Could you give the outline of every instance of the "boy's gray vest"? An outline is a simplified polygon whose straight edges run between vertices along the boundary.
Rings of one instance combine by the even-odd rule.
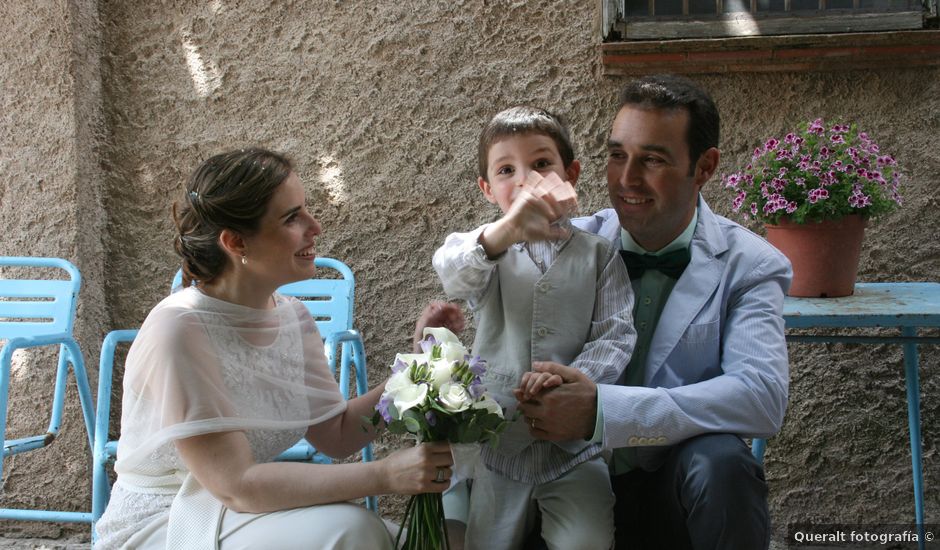
[[[523,373],[530,370],[533,361],[552,361],[568,366],[578,356],[589,337],[594,311],[597,282],[610,258],[612,247],[607,239],[575,229],[572,236],[565,244],[544,276],[526,252],[512,246],[499,261],[497,273],[474,311],[476,330],[473,352],[488,362],[485,381],[488,390],[509,412],[509,419],[514,414],[516,402],[511,390],[518,386]],[[505,475],[508,464],[495,465],[494,461],[520,464],[528,453],[522,452],[535,441],[529,434],[525,419],[520,416],[500,437],[500,444],[496,453],[486,445],[482,451],[484,463]],[[575,455],[589,445],[585,440],[556,443],[555,455],[563,449],[566,454]],[[543,445],[553,445],[546,442],[537,442]],[[557,464],[560,456],[551,461]]]

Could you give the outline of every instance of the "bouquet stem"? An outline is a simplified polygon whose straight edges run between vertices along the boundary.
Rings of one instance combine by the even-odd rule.
[[[395,541],[396,548],[401,548],[405,550],[450,550],[449,540],[447,536],[442,497],[441,493],[426,493],[414,495],[409,499],[401,527]],[[399,542],[406,529],[407,532],[403,546],[399,546]]]

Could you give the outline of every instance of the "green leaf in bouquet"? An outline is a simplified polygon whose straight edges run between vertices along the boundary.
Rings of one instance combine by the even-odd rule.
[[[443,413],[446,417],[455,416],[453,412],[449,411],[444,408],[435,400],[430,400],[430,408],[434,410]]]
[[[388,431],[393,434],[398,435],[404,434],[408,432],[404,422],[397,420],[395,420],[388,424]]]
[[[402,421],[404,422],[409,432],[416,434],[427,431],[428,426],[427,421],[423,414],[419,410],[413,409],[409,409],[403,413]]]
[[[460,442],[463,443],[474,443],[479,441],[483,433],[483,431],[477,423],[472,420],[467,424],[466,424],[464,432]]]
[[[418,421],[411,417],[406,416],[403,420],[403,423],[407,431],[413,433],[418,433],[421,429],[421,425]]]

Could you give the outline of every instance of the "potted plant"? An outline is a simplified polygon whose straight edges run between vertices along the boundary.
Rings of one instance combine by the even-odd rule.
[[[830,297],[851,295],[853,291],[864,228],[870,218],[889,213],[902,203],[899,187],[902,177],[894,156],[881,152],[879,146],[864,132],[860,132],[855,125],[836,124],[828,127],[822,119],[817,119],[781,139],[771,138],[755,149],[750,162],[741,171],[721,176],[724,187],[735,191],[731,208],[745,219],[764,223],[768,240],[788,257],[793,265],[794,277],[789,294],[793,296]],[[845,268],[843,273],[833,273],[840,268]]]

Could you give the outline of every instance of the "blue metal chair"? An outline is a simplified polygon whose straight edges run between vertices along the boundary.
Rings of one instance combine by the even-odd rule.
[[[338,347],[340,363],[339,385],[344,398],[349,399],[350,370],[355,369],[357,396],[367,392],[366,357],[360,334],[352,328],[354,285],[353,272],[343,263],[331,258],[315,258],[315,265],[319,268],[334,269],[342,275],[342,279],[310,279],[289,284],[277,289],[282,294],[296,297],[304,303],[315,320],[324,342],[329,367],[335,376]],[[92,516],[95,522],[102,515],[110,496],[110,485],[106,468],[116,457],[117,441],[108,441],[111,393],[115,350],[119,344],[133,342],[138,330],[117,330],[108,334],[102,344],[99,372],[98,403],[94,445],[93,494]],[[276,458],[279,461],[305,461],[317,463],[331,463],[330,458],[318,452],[306,440],[302,440]],[[367,462],[373,459],[372,444],[362,449],[363,461]],[[182,274],[178,271],[170,289],[174,291],[182,287]],[[375,496],[366,497],[366,506],[377,512],[377,501]]]
[[[3,457],[40,449],[53,443],[61,427],[68,370],[71,364],[76,381],[90,448],[94,437],[94,406],[81,351],[72,334],[81,279],[79,272],[74,265],[65,260],[54,258],[0,257],[0,266],[19,268],[54,268],[63,270],[69,275],[69,280],[43,279],[0,279],[0,340],[7,340],[0,351],[0,437],[3,441]],[[14,351],[18,350],[51,345],[59,346],[58,362],[49,424],[46,433],[10,440],[6,439],[7,409]],[[4,508],[0,510],[0,519],[70,522],[91,522],[91,513],[84,512],[15,509]],[[0,476],[3,464],[0,460]]]
[[[753,438],[751,445],[752,455],[756,458],[759,464],[763,465],[763,461],[766,448],[766,440],[761,438]]]

